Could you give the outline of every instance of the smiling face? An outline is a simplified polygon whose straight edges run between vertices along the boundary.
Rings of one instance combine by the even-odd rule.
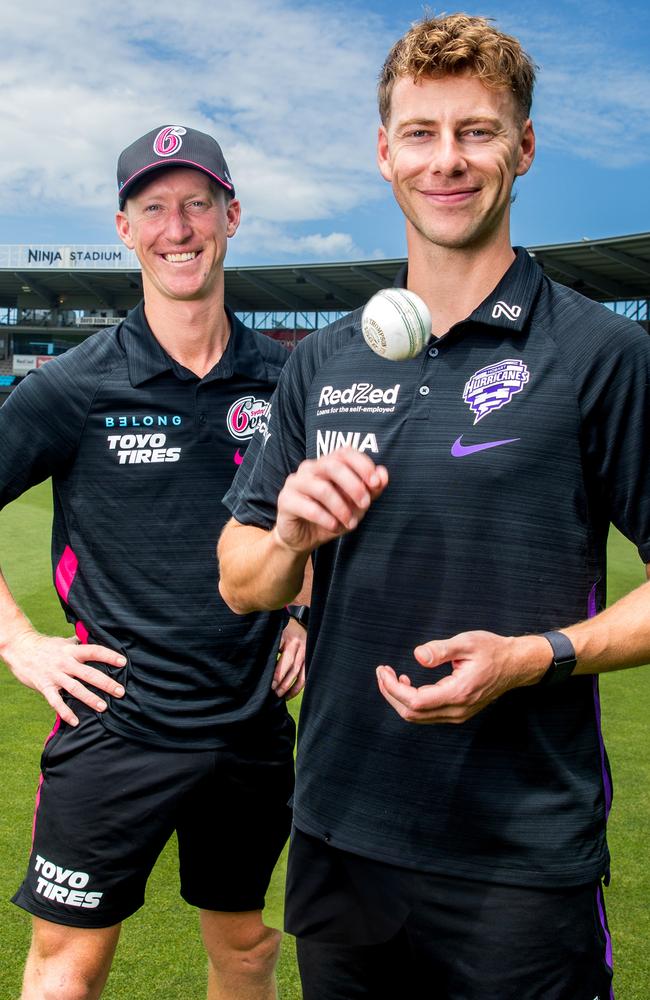
[[[423,78],[416,83],[409,77],[398,78],[392,90],[390,116],[386,126],[379,129],[378,162],[383,177],[392,184],[394,194],[406,218],[410,250],[427,243],[453,249],[478,248],[509,240],[509,209],[514,178],[527,172],[534,157],[534,136],[530,119],[522,124],[517,118],[514,99],[507,89],[489,89],[476,77],[468,73],[437,78]]]
[[[240,202],[235,199],[228,201],[204,173],[192,168],[171,168],[157,172],[127,200],[124,210],[116,215],[118,235],[127,247],[135,251],[142,267],[143,283],[146,301],[156,296],[175,301],[203,300],[223,291],[223,266],[228,238],[236,232],[240,218]]]

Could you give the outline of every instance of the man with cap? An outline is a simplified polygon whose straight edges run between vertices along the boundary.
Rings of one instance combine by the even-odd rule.
[[[156,129],[131,144],[119,157],[117,230],[124,244],[135,251],[142,266],[144,300],[118,326],[95,335],[26,378],[0,411],[0,501],[5,504],[50,476],[54,491],[53,560],[55,586],[77,639],[40,636],[18,608],[3,582],[0,597],[0,653],[18,680],[42,693],[58,716],[44,748],[28,872],[13,901],[33,915],[33,937],[24,977],[22,1000],[87,1000],[101,996],[123,921],[142,905],[147,877],[170,835],[177,833],[182,897],[200,910],[202,933],[209,959],[209,1000],[269,1000],[275,996],[274,971],[280,936],[260,918],[266,887],[289,830],[294,728],[283,697],[297,693],[303,684],[304,628],[282,611],[237,617],[218,596],[214,545],[227,513],[220,502],[254,432],[268,421],[270,398],[287,355],[283,347],[245,327],[224,304],[224,260],[227,242],[239,226],[240,207],[221,149],[211,136],[176,124]]]

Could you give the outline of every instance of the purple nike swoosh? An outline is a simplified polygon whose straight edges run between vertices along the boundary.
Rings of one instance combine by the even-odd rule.
[[[454,457],[463,457],[471,454],[503,445],[509,443],[520,440],[519,438],[499,440],[472,445],[464,445],[461,443],[462,435],[451,445],[451,455]]]

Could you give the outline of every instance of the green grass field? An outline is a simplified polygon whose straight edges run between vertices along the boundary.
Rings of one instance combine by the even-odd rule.
[[[607,905],[614,942],[616,1000],[647,1000],[650,990],[650,960],[646,943],[650,937],[650,878],[647,861],[648,832],[650,828],[650,752],[646,721],[650,712],[650,671],[646,668],[605,677],[602,682],[603,724],[615,781],[615,799],[610,825],[610,843],[614,860]],[[2,928],[2,958],[0,964],[0,999],[13,1000],[19,995],[21,970],[29,939],[29,918],[8,901],[22,879],[28,855],[40,750],[54,717],[42,698],[18,684],[5,669],[0,675],[0,693],[4,720],[0,736],[5,791],[0,816],[0,920]],[[146,906],[127,922],[104,996],[107,1000],[201,1000],[205,995],[205,964],[194,911],[179,898],[174,845],[169,844],[149,882]],[[49,486],[35,488],[0,514],[0,548],[3,570],[17,598],[38,629],[53,634],[70,634],[52,587],[49,554],[51,507]],[[635,550],[616,533],[610,541],[610,602],[643,581],[643,570]],[[281,1000],[301,1000],[293,942],[285,939],[278,974]],[[281,927],[284,857],[278,866],[268,897],[267,921]]]

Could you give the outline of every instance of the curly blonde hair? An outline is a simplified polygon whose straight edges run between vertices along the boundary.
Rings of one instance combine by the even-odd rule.
[[[395,81],[402,77],[410,77],[417,81],[424,77],[438,77],[466,72],[476,76],[488,87],[496,89],[506,87],[513,93],[518,114],[522,123],[529,117],[535,79],[535,65],[516,39],[497,30],[487,18],[456,13],[425,19],[416,23],[391,49],[380,74],[378,90],[379,111],[383,125],[388,124],[392,91]]]

